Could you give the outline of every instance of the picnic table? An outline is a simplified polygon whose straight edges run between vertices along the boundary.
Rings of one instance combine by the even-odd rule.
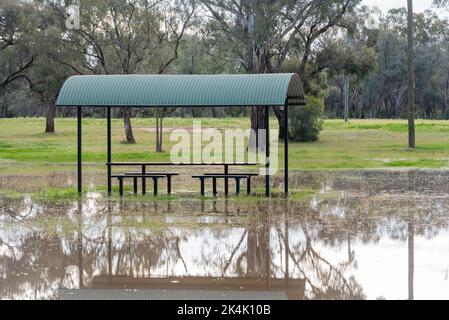
[[[146,180],[144,177],[147,175],[149,167],[177,166],[222,166],[223,168],[225,196],[229,194],[229,180],[228,176],[230,175],[229,170],[230,167],[248,166],[257,166],[262,165],[262,163],[254,162],[234,162],[212,163],[183,163],[161,162],[107,162],[106,164],[108,168],[108,191],[111,192],[111,187],[112,167],[141,167],[142,185],[142,193],[146,193]],[[164,175],[170,175],[170,173],[157,173]]]

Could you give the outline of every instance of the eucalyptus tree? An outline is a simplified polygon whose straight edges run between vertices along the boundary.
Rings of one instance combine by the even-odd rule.
[[[372,117],[405,118],[407,114],[407,11],[403,8],[390,10],[386,15],[381,15],[362,6],[350,20],[355,20],[351,26],[351,43],[346,45],[338,34],[338,30],[328,33],[317,42],[319,51],[308,68],[317,75],[324,69],[326,78],[312,79],[309,90],[323,87],[326,92],[326,106],[327,114],[332,116],[340,114],[342,95],[342,83],[341,74],[348,71],[351,75],[351,112],[353,117],[362,118]],[[447,57],[447,45],[449,33],[449,23],[430,10],[423,13],[414,13],[414,49],[416,53],[414,60],[416,115],[424,118],[441,117],[447,114],[447,81],[449,67]],[[375,29],[365,27],[366,21],[376,17],[379,22]]]
[[[180,42],[187,28],[194,13],[194,7],[189,0],[102,0],[98,1],[86,0],[81,0],[79,5],[81,25],[78,30],[66,30],[61,24],[58,40],[59,49],[49,53],[52,59],[68,68],[75,74],[110,74],[163,73],[169,70],[173,62],[177,59]],[[125,135],[127,143],[135,143],[131,122],[133,110],[129,108],[120,108],[124,119]],[[46,4],[54,9],[54,13],[59,17],[62,24],[65,11],[61,2],[48,0]]]
[[[447,119],[449,118],[449,58],[449,45],[447,41],[440,49],[441,53],[436,57],[439,57],[438,62],[431,76],[429,84],[431,88],[430,92],[434,93],[436,92],[439,97],[439,99],[442,103],[441,113],[444,118]]]
[[[33,84],[32,91],[37,95],[42,106],[42,109],[45,110],[46,123],[45,132],[50,133],[56,132],[55,131],[56,101],[61,87],[66,79],[71,75],[70,70],[55,62],[46,55],[42,54],[37,56],[36,63],[27,71],[27,75]]]
[[[11,84],[16,81],[22,80],[32,85],[29,79],[24,72],[31,67],[35,61],[37,54],[33,48],[35,42],[33,38],[34,30],[36,29],[33,9],[32,5],[26,2],[11,0],[3,0],[0,10],[0,94]]]
[[[348,93],[349,99],[349,112],[348,116],[357,118],[363,116],[364,112],[363,108],[357,108],[360,103],[360,84],[369,77],[371,73],[375,70],[377,62],[377,54],[373,48],[362,47],[358,48],[345,44],[341,41],[332,41],[326,45],[323,49],[317,56],[316,63],[320,69],[325,68],[328,77],[327,82],[329,87],[336,87],[338,91],[338,105],[333,105],[335,115],[339,115],[345,104],[345,75],[348,76],[351,88]]]
[[[306,88],[309,77],[306,66],[314,54],[314,45],[319,38],[333,27],[344,27],[344,18],[348,16],[359,3],[359,0],[339,0],[335,1],[321,0],[288,0],[272,1],[264,0],[260,1],[244,0],[201,0],[203,6],[210,15],[208,27],[212,35],[224,41],[227,47],[225,50],[215,50],[216,54],[221,54],[223,59],[228,61],[234,65],[237,71],[251,73],[280,72],[285,61],[292,57],[292,52],[296,49],[295,59],[299,61],[297,71],[300,75]],[[263,119],[264,111],[254,107],[250,110],[251,129],[264,128]],[[274,111],[279,121],[280,132],[282,136],[284,125],[284,111],[279,107],[275,107]],[[249,146],[255,148],[255,140],[252,136]]]
[[[45,60],[42,54],[41,48],[48,45],[43,36],[45,27],[44,25],[45,19],[36,3],[26,1],[12,0],[7,0],[0,10],[0,68],[2,72],[0,76],[0,96],[7,90],[21,90],[25,85],[29,88],[33,94],[37,95],[42,104],[43,108],[47,109],[46,132],[54,132],[54,119],[56,111],[54,93],[49,98],[48,91],[54,91],[60,84],[50,80],[58,77],[62,72],[52,72],[51,61]]]

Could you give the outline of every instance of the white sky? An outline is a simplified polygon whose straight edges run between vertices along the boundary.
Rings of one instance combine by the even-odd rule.
[[[362,3],[369,6],[376,6],[383,11],[387,11],[392,8],[407,7],[407,0],[363,0]],[[414,12],[422,12],[428,9],[434,9],[432,6],[432,0],[413,0],[414,8]],[[449,12],[441,10],[435,10],[443,17],[449,17]]]

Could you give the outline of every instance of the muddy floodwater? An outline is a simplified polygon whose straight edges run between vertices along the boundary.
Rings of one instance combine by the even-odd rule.
[[[256,197],[204,198],[181,194],[168,199],[139,201],[135,199],[109,200],[99,193],[92,192],[81,200],[48,200],[27,195],[11,197],[0,195],[0,299],[62,299],[82,297],[99,298],[120,294],[131,298],[147,297],[160,298],[236,298],[249,296],[270,299],[449,299],[449,171],[364,171],[356,172],[298,173],[292,176],[291,188],[303,191],[287,202],[281,198],[269,200]]]

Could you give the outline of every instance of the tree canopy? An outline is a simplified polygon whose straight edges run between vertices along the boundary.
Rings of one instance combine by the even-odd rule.
[[[349,77],[349,110],[351,118],[401,118],[406,116],[407,96],[406,59],[407,13],[405,8],[392,9],[385,15],[377,9],[361,5],[361,0],[279,0],[275,1],[229,0],[79,0],[81,24],[79,30],[68,30],[65,25],[65,8],[71,1],[49,0],[3,0],[0,9],[0,117],[46,115],[49,121],[57,115],[70,116],[74,110],[55,111],[53,105],[63,81],[72,74],[99,74],[170,73],[189,74],[294,72],[300,74],[307,94],[323,101],[325,117],[343,117],[344,75]],[[415,38],[416,113],[418,117],[449,119],[449,22],[429,10],[414,14]],[[189,116],[250,116],[252,127],[263,126],[263,112],[256,108],[250,109],[214,108],[201,110],[168,108],[163,110],[115,110],[113,114],[124,118],[126,141],[133,142],[131,119],[136,116],[154,116],[161,120],[166,115]],[[273,112],[282,127],[284,114],[282,108],[274,108]],[[86,115],[105,116],[99,110],[85,110]],[[435,7],[447,7],[448,1],[434,0]],[[48,121],[46,130],[52,132],[52,122]]]

